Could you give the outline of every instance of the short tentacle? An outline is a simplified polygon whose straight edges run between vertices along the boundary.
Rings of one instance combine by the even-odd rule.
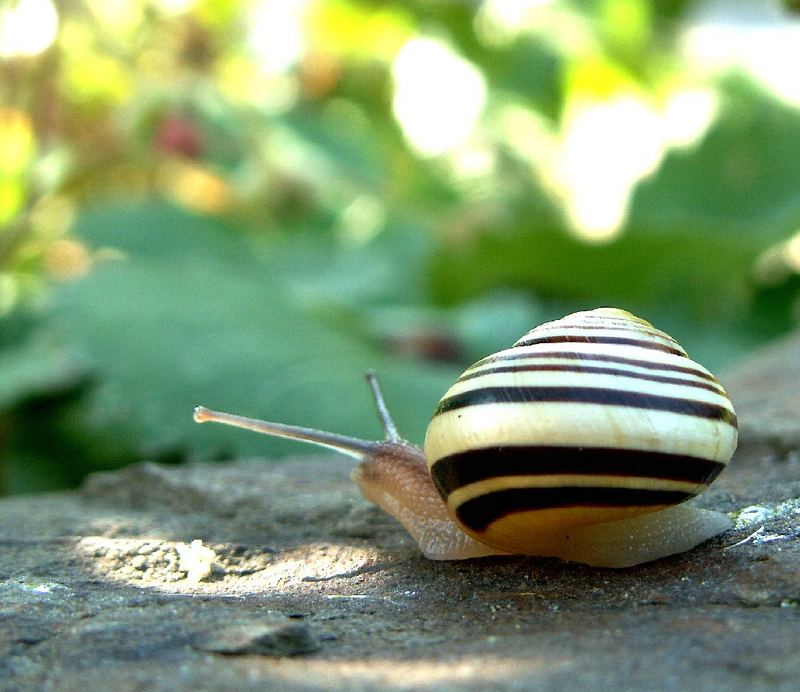
[[[369,370],[366,374],[366,378],[372,392],[375,401],[377,412],[383,428],[386,441],[400,441],[403,439],[400,435],[397,427],[388,409],[376,374],[374,370]]]

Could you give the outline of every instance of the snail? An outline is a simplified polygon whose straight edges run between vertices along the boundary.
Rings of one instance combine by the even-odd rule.
[[[705,490],[731,459],[737,443],[737,417],[723,388],[709,371],[690,359],[674,339],[633,314],[613,307],[575,313],[532,329],[510,348],[488,356],[468,368],[442,397],[429,424],[423,450],[400,437],[374,373],[366,374],[386,436],[381,441],[370,441],[317,430],[251,419],[197,407],[193,415],[197,422],[218,422],[327,447],[359,459],[352,476],[365,497],[398,519],[428,558],[447,560],[511,554],[549,556],[601,567],[626,567],[683,552],[729,528],[726,515],[682,504]]]

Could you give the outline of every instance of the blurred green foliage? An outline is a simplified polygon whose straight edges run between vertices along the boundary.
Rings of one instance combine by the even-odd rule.
[[[573,310],[611,304],[630,309],[670,332],[699,360],[716,369],[791,328],[797,320],[800,256],[800,110],[741,65],[708,71],[685,49],[700,14],[701,3],[634,0],[417,1],[361,0],[142,0],[129,2],[21,0],[0,7],[0,492],[25,492],[76,484],[87,472],[147,458],[168,461],[289,453],[296,445],[191,422],[195,403],[370,438],[379,431],[362,373],[376,367],[403,433],[419,442],[438,398],[465,364],[510,343],[537,323]]]

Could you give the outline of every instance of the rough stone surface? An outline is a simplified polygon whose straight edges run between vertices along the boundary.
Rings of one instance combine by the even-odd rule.
[[[233,655],[254,654],[277,656],[288,656],[313,652],[320,648],[319,641],[311,632],[305,623],[284,619],[269,621],[238,622],[234,624],[213,627],[206,631],[198,633],[193,642],[194,647],[208,652]]]
[[[498,558],[445,563],[425,560],[395,522],[361,499],[349,479],[349,462],[337,457],[300,457],[278,463],[255,460],[224,464],[168,467],[147,463],[91,477],[80,492],[0,500],[0,690],[83,690],[478,689],[796,690],[800,673],[800,436],[760,431],[762,408],[793,425],[791,383],[800,380],[800,359],[781,354],[799,376],[771,379],[748,372],[731,374],[732,389],[742,386],[743,445],[732,465],[702,498],[702,505],[732,513],[734,528],[690,553],[624,570],[595,569],[550,559]]]
[[[723,382],[736,407],[744,445],[759,445],[789,452],[800,448],[800,360],[800,333],[794,333],[764,348],[726,375]]]

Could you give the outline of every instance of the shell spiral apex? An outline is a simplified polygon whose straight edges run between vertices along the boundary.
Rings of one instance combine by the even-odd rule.
[[[692,360],[673,338],[622,309],[604,308],[572,314],[534,328],[508,349],[482,359],[465,371],[441,400],[427,431],[424,453],[435,484],[456,520],[478,541],[509,552],[536,553],[546,536],[662,510],[698,495],[720,473],[733,454],[737,443],[736,415],[726,393],[713,375]]]

